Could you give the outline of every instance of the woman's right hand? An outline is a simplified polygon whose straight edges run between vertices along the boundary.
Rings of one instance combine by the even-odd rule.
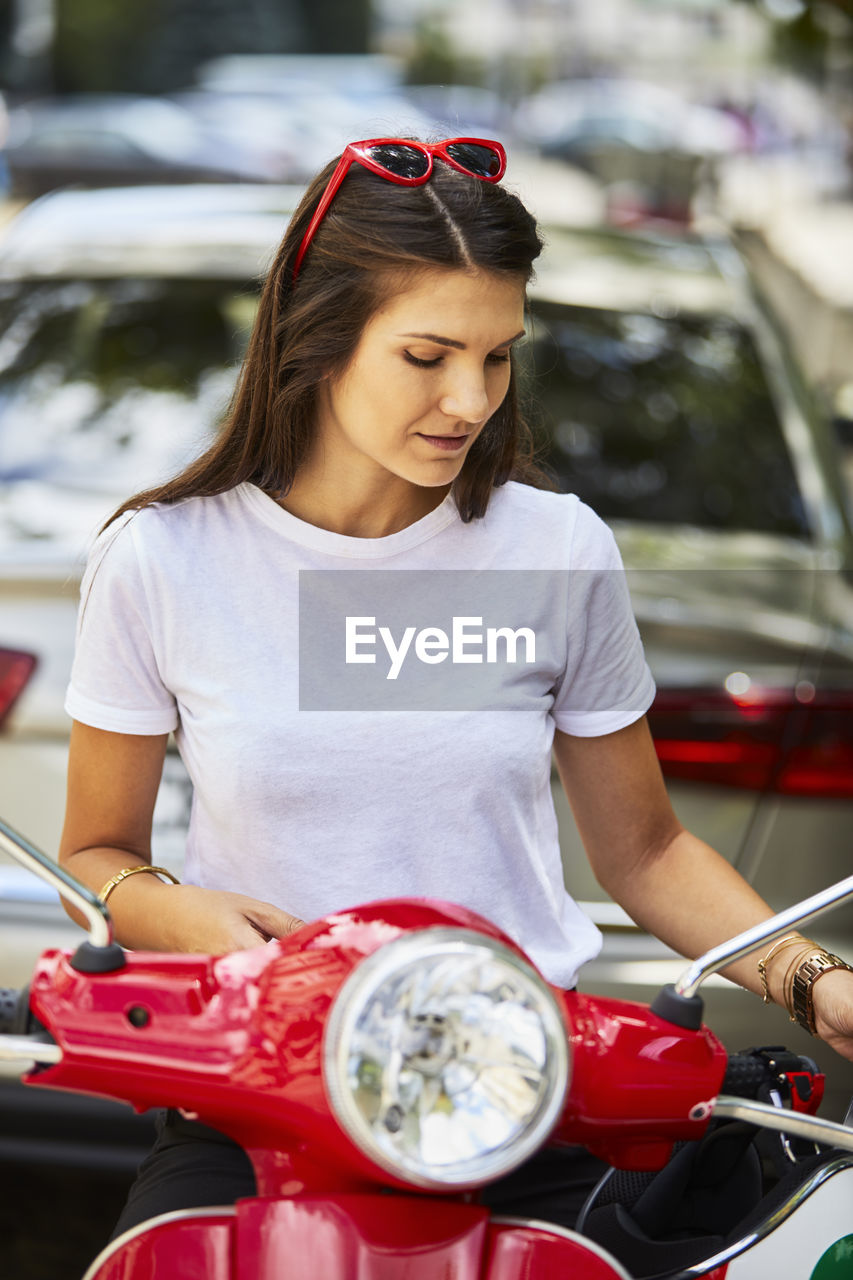
[[[66,818],[59,853],[60,864],[98,893],[117,872],[134,863],[151,861],[150,841],[153,812],[169,735],[132,735],[99,730],[75,721],[71,731]],[[128,949],[185,952],[217,955],[258,946],[271,938],[285,937],[304,922],[272,904],[240,894],[185,885],[167,885],[155,875],[145,874],[125,878],[110,892],[108,904],[118,941]],[[70,915],[80,923],[85,923],[77,910],[66,903]]]
[[[273,905],[241,894],[183,884],[164,888],[164,892],[157,895],[157,905],[162,904],[163,950],[218,955],[258,946],[274,938],[284,938],[305,923],[300,919]]]

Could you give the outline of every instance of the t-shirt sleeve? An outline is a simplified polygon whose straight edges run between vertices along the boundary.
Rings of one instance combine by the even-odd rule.
[[[567,596],[567,662],[556,690],[552,713],[557,729],[578,736],[600,736],[628,726],[644,715],[656,694],[654,680],[645,659],[641,638],[633,613],[624,568],[612,532],[587,508],[581,508],[576,528]]]
[[[98,729],[149,736],[168,732],[178,727],[177,703],[161,678],[155,648],[149,602],[131,528],[132,520],[108,528],[93,545],[82,581],[74,659],[65,704],[66,712],[74,719]]]

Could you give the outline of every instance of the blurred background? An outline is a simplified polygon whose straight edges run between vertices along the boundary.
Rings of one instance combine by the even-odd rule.
[[[61,705],[71,662],[79,578],[89,537],[128,494],[166,478],[207,441],[227,401],[255,311],[259,278],[307,179],[350,140],[387,135],[498,137],[510,152],[506,180],[539,216],[548,246],[531,293],[530,338],[520,354],[544,458],[560,488],[576,491],[611,523],[629,570],[634,605],[660,692],[649,720],[678,813],[781,908],[851,873],[853,783],[853,0],[121,0],[0,0],[0,816],[55,855],[62,818],[69,723]],[[123,1106],[21,1087],[12,1068],[0,1072],[0,1215],[9,1280],[75,1280],[108,1235],[152,1126]],[[585,975],[585,989],[646,1000],[684,964],[633,925],[590,879],[567,808],[556,793],[568,886],[605,931],[605,950]],[[80,940],[54,893],[0,857],[0,985],[24,985],[41,949]],[[779,1041],[815,1056],[828,1075],[827,1116],[843,1118],[853,1089],[853,1070],[754,998],[718,978],[707,985],[707,1019],[729,1048]],[[177,757],[170,751],[155,817],[154,861],[180,871],[190,789]],[[835,951],[851,951],[853,910],[813,928]]]
[[[847,0],[487,0],[173,0],[4,0],[0,6],[0,79],[6,102],[5,184],[13,203],[62,184],[223,178],[300,182],[364,123],[494,133],[508,142],[518,170],[526,155],[547,162],[551,174],[539,176],[542,209],[573,218],[592,217],[599,207],[619,223],[654,217],[683,222],[713,212],[750,237],[756,260],[774,259],[783,310],[794,322],[808,371],[830,394],[847,380],[853,286],[851,258],[851,156],[853,152],[853,9]]]

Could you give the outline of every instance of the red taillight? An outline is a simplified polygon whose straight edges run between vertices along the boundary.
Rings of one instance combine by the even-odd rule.
[[[1,725],[28,681],[37,663],[35,655],[21,651],[0,648],[0,725]]]
[[[815,691],[808,685],[808,691],[751,688],[746,696],[734,696],[723,690],[660,690],[648,716],[662,770],[669,777],[785,794],[819,797],[853,797],[853,691]]]

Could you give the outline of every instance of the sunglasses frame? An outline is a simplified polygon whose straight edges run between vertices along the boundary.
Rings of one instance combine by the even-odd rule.
[[[295,283],[305,255],[336,194],[353,163],[358,163],[373,173],[397,185],[412,186],[425,185],[433,172],[433,160],[435,156],[459,171],[488,183],[497,183],[505,175],[507,162],[506,153],[503,145],[495,140],[471,137],[449,138],[437,143],[426,143],[405,138],[387,137],[353,142],[347,145],[322,195],[297,252],[292,274],[292,284]],[[427,161],[426,173],[413,177],[399,176],[371,158],[367,149],[384,145],[403,145],[424,155]],[[495,152],[499,160],[499,171],[494,175],[475,174],[448,154],[447,147],[460,144],[476,145],[490,149]]]

